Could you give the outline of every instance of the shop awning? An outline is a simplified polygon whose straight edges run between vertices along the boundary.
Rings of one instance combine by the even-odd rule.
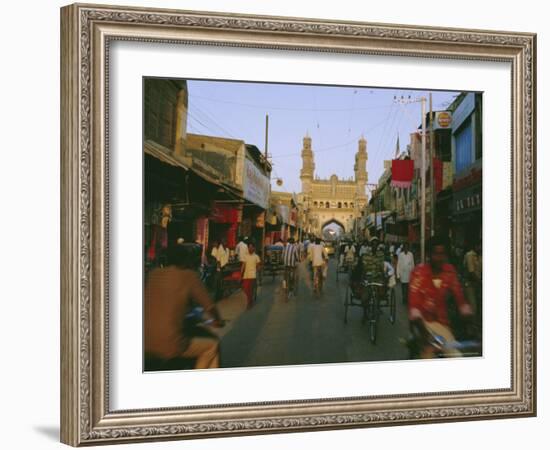
[[[164,163],[181,168],[192,173],[205,181],[222,189],[236,200],[243,200],[242,191],[202,171],[188,164],[173,156],[170,150],[150,140],[146,140],[144,144],[144,152]]]
[[[169,164],[173,166],[179,167],[189,172],[190,167],[179,160],[172,155],[170,150],[160,145],[155,142],[147,139],[144,143],[144,152],[154,157],[162,162]]]

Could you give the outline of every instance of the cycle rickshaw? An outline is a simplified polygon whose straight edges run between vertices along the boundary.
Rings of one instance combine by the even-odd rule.
[[[396,313],[396,308],[395,289],[388,287],[386,278],[382,282],[376,281],[372,273],[367,273],[360,281],[353,283],[351,279],[346,288],[344,303],[344,323],[347,323],[348,307],[361,307],[363,310],[362,323],[367,322],[368,326],[369,338],[372,344],[376,344],[378,320],[381,313],[381,308],[389,308],[389,320],[392,325],[395,323]]]
[[[264,275],[269,274],[272,276],[272,280],[274,281],[278,273],[283,273],[284,267],[282,255],[283,251],[283,247],[279,246],[265,246],[265,252],[264,259],[262,267],[262,280]]]

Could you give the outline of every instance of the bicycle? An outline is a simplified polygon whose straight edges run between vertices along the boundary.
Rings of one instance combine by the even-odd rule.
[[[313,267],[313,277],[314,293],[318,296],[322,295],[323,289],[323,285],[324,281],[323,276],[323,270],[324,266],[317,266]]]
[[[417,321],[411,324],[411,334],[408,339],[401,341],[408,347],[410,359],[427,358],[445,358],[453,356],[460,356],[464,357],[473,356],[481,356],[481,342],[478,337],[470,337],[470,339],[449,341],[445,336],[447,327],[440,324],[433,324],[429,325],[422,321]]]
[[[369,338],[372,344],[376,344],[377,334],[377,329],[380,305],[380,292],[384,287],[384,283],[366,281],[365,286],[365,293],[364,300],[366,303],[364,310],[363,323],[367,320],[369,329]]]

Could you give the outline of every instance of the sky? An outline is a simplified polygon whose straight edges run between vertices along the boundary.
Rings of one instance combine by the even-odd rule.
[[[299,174],[301,167],[301,153],[303,137],[307,134],[312,138],[316,176],[327,178],[334,174],[341,178],[353,177],[354,159],[360,137],[364,136],[367,141],[368,159],[367,163],[368,183],[376,183],[383,172],[383,161],[394,157],[398,135],[401,151],[405,151],[411,134],[421,123],[421,105],[418,99],[423,96],[428,96],[428,92],[409,89],[387,89],[364,87],[331,86],[188,80],[188,132],[239,139],[256,146],[264,153],[265,147],[265,116],[269,115],[268,151],[273,165],[272,184],[274,190],[299,193],[301,189]],[[447,91],[433,91],[433,110],[444,110],[459,92]],[[277,179],[282,179],[282,186],[274,184]]]

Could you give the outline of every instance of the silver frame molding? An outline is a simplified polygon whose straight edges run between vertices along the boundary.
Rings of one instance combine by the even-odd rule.
[[[536,35],[529,33],[458,29],[214,13],[76,4],[61,8],[61,399],[61,441],[74,446],[156,440],[306,431],[359,427],[534,416],[536,412],[536,227],[536,118]],[[109,44],[114,40],[126,40],[343,53],[374,54],[431,58],[505,61],[512,65],[512,147],[512,217],[511,230],[512,252],[512,322],[511,387],[507,389],[332,399],[319,399],[150,410],[114,411],[109,409],[108,366],[108,216],[108,88]]]

